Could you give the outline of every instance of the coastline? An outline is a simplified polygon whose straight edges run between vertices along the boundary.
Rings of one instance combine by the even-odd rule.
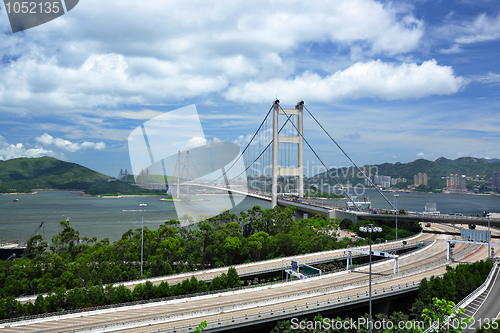
[[[38,194],[38,192],[36,191],[34,191],[29,193],[21,192],[17,192],[5,193],[1,193],[1,195],[25,195]]]

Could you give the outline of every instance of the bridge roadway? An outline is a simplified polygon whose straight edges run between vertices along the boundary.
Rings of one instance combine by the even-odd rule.
[[[319,215],[325,218],[350,218],[355,224],[359,220],[368,219],[395,220],[397,215],[381,214],[373,214],[365,209],[360,212],[355,210],[348,210],[345,205],[338,205],[325,200],[317,200],[305,197],[298,202],[293,197],[279,196],[277,201],[279,206],[284,207],[291,206],[296,208],[299,217],[306,213],[312,216]],[[414,214],[398,215],[398,221],[443,223],[452,224],[470,224],[488,226],[488,217],[482,217],[458,216],[425,214],[421,214]],[[220,185],[214,185],[195,182],[183,183],[186,185],[204,187],[224,191],[230,191],[234,194],[248,196],[258,199],[271,202],[271,197],[261,191],[243,190],[235,188],[230,188]],[[500,227],[500,218],[490,218],[490,225]],[[377,209],[378,213],[383,210]]]
[[[27,322],[10,323],[10,328],[0,324],[0,332],[56,332],[78,330],[88,330],[97,326],[107,326],[106,331],[111,329],[110,325],[122,326],[124,322],[137,327],[119,330],[125,332],[150,331],[191,324],[195,325],[206,319],[213,320],[241,315],[255,310],[263,312],[306,302],[310,304],[330,298],[340,297],[346,294],[355,292],[362,293],[366,292],[367,266],[358,269],[354,272],[342,272],[309,279],[274,285],[210,295],[110,309],[94,311],[71,315],[53,317]],[[426,270],[407,276],[392,276],[393,260],[384,261],[373,266],[373,276],[385,276],[387,281],[375,282],[374,288],[386,288],[394,284],[400,284],[445,272],[447,239],[452,236],[441,234],[421,234],[420,240],[434,238],[436,242],[414,254],[400,257],[400,270],[405,271],[415,269]],[[465,244],[457,244],[453,253],[465,252],[470,255],[463,262],[473,262],[487,257],[487,246],[477,246]],[[324,293],[314,294],[319,288],[344,287],[333,294]],[[435,225],[431,229],[440,232],[457,231],[450,226]],[[169,316],[161,323],[155,323],[154,319],[163,316]],[[365,283],[357,287],[351,286],[356,283]],[[298,292],[302,295],[289,298]],[[221,312],[221,307],[225,307]]]

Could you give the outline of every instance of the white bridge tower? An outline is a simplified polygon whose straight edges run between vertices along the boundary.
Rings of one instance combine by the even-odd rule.
[[[278,168],[280,176],[298,176],[298,183],[297,187],[298,195],[301,199],[303,195],[303,114],[304,103],[302,100],[298,102],[294,109],[282,109],[277,98],[273,105],[273,128],[272,161],[272,205],[273,209],[277,205],[278,183]],[[279,143],[292,143],[298,145],[297,167],[278,167],[278,156]],[[297,136],[280,136],[278,126],[279,115],[283,115],[288,118],[294,116],[298,117]]]

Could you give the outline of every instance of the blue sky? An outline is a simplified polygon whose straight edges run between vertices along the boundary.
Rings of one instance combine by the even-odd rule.
[[[65,15],[51,22],[13,35],[4,8],[0,8],[0,158],[51,156],[83,165],[115,177],[121,168],[130,168],[127,139],[132,130],[146,121],[165,112],[196,104],[206,138],[244,144],[257,128],[276,96],[284,107],[293,107],[300,98],[358,164],[409,162],[419,158],[434,160],[442,156],[453,159],[463,156],[500,158],[500,1],[400,1],[392,2],[365,0],[328,1],[239,1],[175,1],[85,0]],[[304,134],[329,166],[346,166],[350,164],[307,116]],[[317,163],[310,152],[305,152],[306,161]]]

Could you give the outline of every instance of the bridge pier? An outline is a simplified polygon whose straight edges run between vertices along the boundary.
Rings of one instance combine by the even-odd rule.
[[[328,217],[328,218],[343,219],[349,219],[355,224],[357,224],[358,220],[359,220],[357,214],[339,210],[333,210],[329,212]]]

